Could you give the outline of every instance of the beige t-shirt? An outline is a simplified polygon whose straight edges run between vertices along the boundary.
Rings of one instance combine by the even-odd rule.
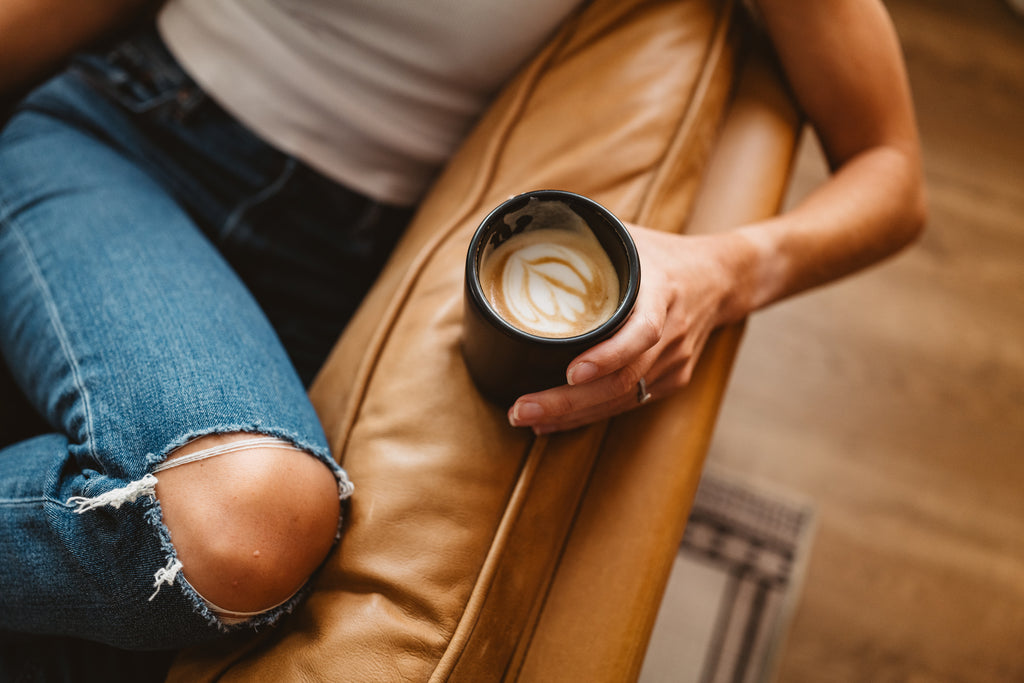
[[[446,161],[499,86],[538,48],[579,0],[269,0],[169,0],[158,17],[159,32],[183,67],[218,103],[271,144],[299,158],[344,185],[385,202],[410,205],[420,197],[438,169]]]

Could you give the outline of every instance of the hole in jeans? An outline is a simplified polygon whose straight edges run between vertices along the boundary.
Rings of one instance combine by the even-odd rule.
[[[338,480],[324,462],[284,440],[244,433],[201,436],[173,452],[153,473],[157,476],[155,492],[180,565],[163,567],[163,583],[172,584],[179,572],[225,624],[242,621],[277,607],[296,593],[325,558],[336,538],[340,507]]]

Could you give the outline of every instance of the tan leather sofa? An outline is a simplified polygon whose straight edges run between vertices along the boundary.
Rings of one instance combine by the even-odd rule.
[[[319,575],[311,598],[275,629],[186,652],[170,672],[171,681],[628,681],[636,678],[688,512],[742,329],[735,325],[713,336],[691,384],[683,391],[605,423],[546,438],[509,427],[503,411],[477,396],[460,356],[463,263],[471,233],[486,212],[512,194],[531,189],[566,189],[593,197],[625,220],[673,231],[719,231],[777,212],[785,187],[801,121],[741,9],[728,0],[596,0],[571,19],[503,91],[436,184],[374,289],[335,349],[311,391],[332,443],[356,485],[342,541]]]

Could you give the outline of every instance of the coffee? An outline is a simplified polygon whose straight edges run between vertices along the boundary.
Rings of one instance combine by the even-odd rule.
[[[600,242],[579,216],[561,202],[542,202],[535,199],[527,206],[504,217],[513,234],[485,253],[478,276],[485,296],[497,314],[511,325],[532,335],[550,338],[566,338],[581,335],[601,325],[614,314],[620,299],[620,284],[616,269]]]

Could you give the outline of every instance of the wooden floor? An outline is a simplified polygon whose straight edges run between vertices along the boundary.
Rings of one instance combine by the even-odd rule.
[[[812,498],[820,511],[818,530],[801,601],[783,656],[778,680],[786,682],[909,681],[1024,682],[1024,22],[997,0],[892,0],[887,2],[904,44],[924,143],[931,210],[928,230],[919,245],[866,274],[767,310],[751,320],[708,461]],[[804,145],[790,201],[795,201],[824,176],[824,165],[813,139]]]

